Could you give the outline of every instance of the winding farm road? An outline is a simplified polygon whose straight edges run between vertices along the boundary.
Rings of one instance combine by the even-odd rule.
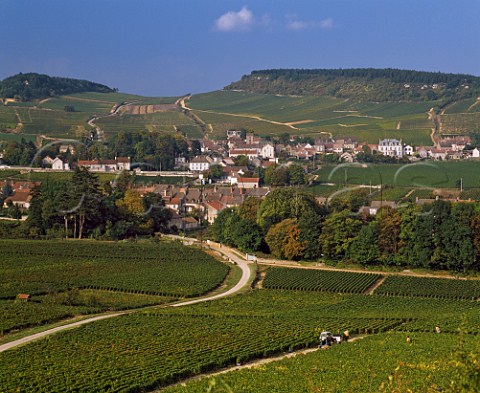
[[[249,267],[249,263],[244,260],[234,253],[216,243],[211,243],[212,248],[213,248],[238,265],[242,271],[242,276],[236,285],[232,288],[224,292],[178,303],[167,305],[164,307],[180,307],[213,300],[234,294],[239,291],[247,285],[251,278],[251,271]],[[118,317],[118,316],[130,314],[138,310],[133,309],[115,313],[105,314],[57,327],[38,333],[16,340],[0,345],[0,353],[5,351],[28,343],[62,331],[78,327],[82,325],[108,318]]]

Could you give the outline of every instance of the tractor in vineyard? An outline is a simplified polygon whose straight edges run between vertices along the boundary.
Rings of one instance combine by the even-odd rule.
[[[340,344],[342,341],[342,337],[339,335],[334,335],[331,333],[327,331],[323,331],[320,335],[319,340],[320,342],[319,347],[321,348],[325,346],[330,346],[334,344]]]

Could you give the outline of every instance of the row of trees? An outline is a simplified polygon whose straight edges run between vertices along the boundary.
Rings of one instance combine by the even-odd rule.
[[[375,217],[363,216],[354,211],[358,206],[347,206],[341,203],[320,207],[311,195],[287,187],[272,192],[262,202],[249,200],[239,207],[222,211],[213,225],[213,234],[218,241],[237,247],[246,252],[262,251],[271,253],[273,257],[297,260],[317,260],[322,259],[336,263],[340,261],[352,261],[366,266],[380,264],[385,265],[460,271],[477,270],[480,266],[480,205],[473,203],[453,203],[441,201],[422,207],[412,204],[396,210],[385,206]]]

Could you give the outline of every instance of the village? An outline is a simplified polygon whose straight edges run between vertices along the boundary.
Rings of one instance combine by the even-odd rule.
[[[351,163],[357,161],[361,155],[369,154],[390,159],[391,161],[412,162],[423,160],[471,160],[480,159],[480,152],[478,148],[469,149],[471,138],[464,136],[454,136],[441,139],[437,146],[413,146],[396,139],[383,139],[377,144],[369,144],[360,142],[354,138],[334,139],[316,139],[311,143],[298,143],[292,138],[286,143],[273,142],[244,131],[228,130],[224,141],[215,141],[208,139],[200,140],[201,154],[189,159],[185,157],[175,157],[175,171],[147,171],[128,157],[116,157],[111,160],[77,160],[73,166],[59,156],[53,158],[48,155],[41,160],[41,168],[22,168],[35,171],[60,172],[71,172],[75,166],[86,168],[91,172],[116,174],[127,171],[143,176],[152,176],[152,183],[156,176],[183,176],[191,181],[183,185],[163,184],[142,184],[134,186],[134,190],[142,196],[151,193],[161,195],[165,205],[171,214],[170,227],[179,230],[189,230],[199,228],[202,221],[212,224],[219,213],[224,209],[241,205],[248,197],[263,198],[271,191],[273,185],[265,185],[258,173],[272,167],[277,168],[288,167],[293,164],[300,165],[306,174],[315,169],[323,162],[336,162]],[[32,188],[41,183],[28,181],[4,181],[0,182],[0,188],[8,194],[2,202],[5,209],[14,206],[24,214],[30,206]],[[366,214],[374,215],[383,206],[396,207],[395,202],[378,200],[361,209]],[[60,150],[75,155],[75,146],[70,143],[60,145]],[[328,198],[317,196],[317,202],[323,204],[327,202]],[[215,167],[217,175],[212,177],[211,172]],[[416,200],[421,204],[429,200]]]

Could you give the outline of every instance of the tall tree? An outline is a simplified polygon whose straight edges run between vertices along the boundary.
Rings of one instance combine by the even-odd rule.
[[[221,211],[216,218],[213,224],[212,229],[215,238],[217,242],[223,243],[227,245],[234,246],[235,244],[235,235],[234,233],[235,225],[240,219],[235,208],[228,208]]]
[[[320,207],[316,202],[312,194],[306,193],[294,188],[278,188],[267,195],[260,207],[258,215],[258,223],[265,232],[269,229],[271,225],[275,224],[287,218],[299,218],[306,212],[320,212]]]
[[[352,242],[349,251],[349,257],[355,261],[365,266],[376,264],[378,261],[380,254],[378,246],[379,229],[379,225],[375,220],[362,227],[358,234]]]
[[[255,222],[247,219],[241,219],[234,223],[233,230],[233,237],[236,247],[245,252],[254,252],[259,251],[261,247],[263,242],[263,238],[261,230]]]
[[[83,237],[86,224],[92,223],[101,219],[98,214],[102,201],[102,195],[100,191],[100,187],[97,176],[89,172],[88,168],[77,168],[72,178],[72,199],[76,202],[76,206],[72,209],[78,223],[78,238],[81,239]]]
[[[299,240],[305,244],[304,256],[303,257],[308,260],[316,260],[322,257],[322,249],[320,239],[323,218],[322,214],[312,210],[313,211],[308,211],[301,215],[298,221],[298,225],[300,232]]]
[[[267,244],[273,256],[277,258],[284,259],[284,258],[297,260],[302,258],[305,250],[305,243],[300,241],[300,230],[297,224],[297,220],[293,218],[288,218],[272,226],[269,230],[265,238]]]
[[[242,219],[249,220],[253,222],[256,222],[259,209],[262,202],[263,201],[259,198],[249,196],[238,208],[238,214]]]
[[[381,209],[381,211],[377,213],[378,227],[379,225],[378,244],[379,249],[383,256],[397,255],[399,247],[401,224],[401,216],[399,212],[388,206]]]
[[[30,236],[36,237],[36,236],[45,234],[45,229],[43,223],[43,217],[42,217],[44,197],[41,186],[37,185],[32,188],[30,193],[31,199],[29,211],[28,210],[27,226]]]
[[[344,258],[348,253],[351,244],[357,235],[361,227],[361,222],[357,216],[351,214],[351,212],[347,210],[342,210],[344,211],[331,213],[324,221],[320,238],[322,246],[323,253],[328,259],[336,260]]]

